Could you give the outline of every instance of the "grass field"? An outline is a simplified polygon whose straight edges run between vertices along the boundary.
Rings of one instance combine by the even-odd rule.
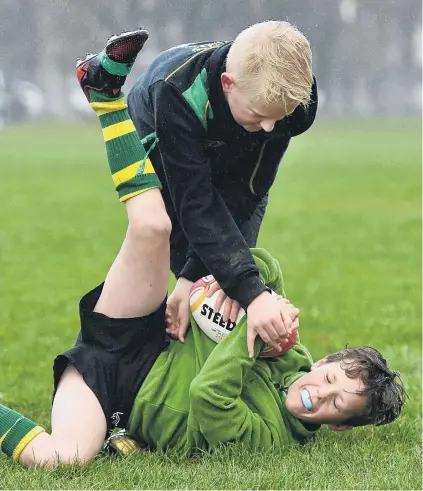
[[[342,435],[323,429],[314,443],[256,456],[236,446],[186,461],[173,454],[152,454],[124,459],[100,458],[85,468],[70,467],[48,471],[23,469],[0,456],[0,489],[422,489],[421,466],[421,128],[417,120],[392,121],[317,123],[310,132],[294,141],[284,161],[272,192],[259,243],[271,251],[282,262],[288,297],[302,309],[300,334],[315,358],[349,345],[369,344],[381,350],[391,365],[401,371],[410,398],[399,421],[382,428],[361,428]],[[81,296],[103,278],[120,245],[126,226],[124,207],[117,202],[105,159],[100,131],[94,123],[75,125],[46,125],[10,128],[0,132],[1,199],[0,224],[0,400],[49,428],[53,356],[73,344],[78,328],[77,304]]]

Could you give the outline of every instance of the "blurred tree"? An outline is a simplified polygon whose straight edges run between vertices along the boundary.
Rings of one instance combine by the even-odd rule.
[[[318,78],[322,102],[321,111],[342,114],[402,113],[411,112],[419,113],[421,109],[421,55],[415,54],[419,48],[416,41],[421,35],[421,0],[398,1],[394,0],[318,0],[238,0],[230,2],[218,2],[210,0],[124,0],[116,1],[52,0],[0,0],[0,77],[9,88],[15,79],[24,79],[35,82],[48,96],[47,114],[63,117],[70,113],[69,93],[77,89],[73,72],[74,61],[89,50],[96,52],[101,49],[109,35],[140,26],[146,26],[151,32],[150,39],[137,62],[137,66],[130,78],[130,84],[159,51],[183,42],[233,39],[241,29],[255,22],[271,19],[289,20],[297,25],[310,39],[313,49],[314,70]]]

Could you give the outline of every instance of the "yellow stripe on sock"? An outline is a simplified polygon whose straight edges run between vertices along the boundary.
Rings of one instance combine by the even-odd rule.
[[[89,104],[94,110],[98,116],[125,109],[127,109],[127,105],[124,101],[124,97],[113,101],[105,102],[107,101],[101,102],[93,102]]]
[[[133,178],[136,174],[140,166],[141,161],[139,161],[111,175],[116,186],[117,185],[123,183]],[[154,169],[151,162],[149,158],[146,159],[143,174],[150,174],[155,173]]]
[[[19,460],[20,455],[24,449],[34,438],[40,434],[40,433],[45,432],[45,429],[39,426],[36,426],[26,434],[18,444],[14,450],[12,455],[12,459],[16,462]]]
[[[152,189],[156,189],[159,187],[157,186],[153,186],[148,188],[142,189],[139,190],[124,196],[120,198],[120,202],[124,202],[133,197],[141,194]]]
[[[155,173],[155,171],[152,164],[150,159],[148,157],[145,162],[145,164],[143,174],[151,174]]]
[[[10,429],[1,437],[0,438],[0,448],[1,450],[1,446],[3,442],[10,430]]]
[[[120,184],[134,177],[142,161],[138,161],[131,165],[113,174],[112,173],[112,178],[115,184],[116,185]]]
[[[122,136],[135,131],[135,127],[131,119],[111,125],[107,127],[103,128],[104,141],[107,142],[111,140]]]

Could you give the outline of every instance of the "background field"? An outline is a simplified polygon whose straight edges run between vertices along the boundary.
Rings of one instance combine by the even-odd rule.
[[[0,456],[0,489],[366,489],[421,489],[421,126],[416,119],[386,121],[319,122],[304,136],[296,139],[287,154],[272,193],[259,243],[281,260],[289,299],[302,308],[300,334],[315,358],[349,345],[369,344],[381,350],[394,368],[401,370],[410,399],[399,421],[386,427],[358,429],[348,434],[336,434],[324,429],[313,444],[255,456],[236,447],[185,462],[173,454],[147,454],[137,458],[113,460],[101,458],[88,467],[60,469],[48,472],[24,470]],[[78,329],[77,304],[81,296],[103,278],[120,245],[125,229],[125,209],[117,202],[105,160],[100,132],[94,123],[63,126],[12,127],[0,133],[0,321],[0,400],[48,427],[51,397],[53,357],[73,343]]]

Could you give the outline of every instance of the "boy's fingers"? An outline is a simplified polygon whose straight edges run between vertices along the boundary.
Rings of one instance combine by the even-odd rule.
[[[240,309],[240,305],[237,301],[233,301],[232,306],[232,308],[230,314],[230,319],[232,322],[236,322]]]
[[[214,310],[215,312],[219,312],[223,304],[227,298],[227,297],[223,290],[221,290],[218,296],[215,306]]]
[[[266,346],[268,346],[277,350],[277,351],[281,351],[281,349],[278,342],[273,339],[272,340],[267,331],[262,330],[259,334],[262,340],[265,342]],[[279,337],[276,332],[275,330],[275,336],[276,336]],[[276,337],[274,338],[277,339]]]
[[[178,338],[181,343],[184,343],[185,339],[185,335],[188,327],[182,328],[180,326],[178,334]]]
[[[264,327],[258,330],[258,333],[264,342],[269,344],[273,341],[278,341],[280,338],[280,334],[277,330],[273,324],[268,324],[264,329]]]
[[[223,320],[226,322],[230,317],[233,303],[234,303],[234,301],[228,297],[227,297],[224,304],[223,316]]]
[[[270,341],[272,342],[268,342],[267,345],[271,347],[276,350],[276,351],[281,352],[282,350],[281,346],[279,345],[280,344],[274,341]]]
[[[174,328],[167,328],[166,331],[166,333],[170,335],[173,339],[179,339],[178,336],[178,330]]]
[[[212,283],[208,291],[207,296],[208,297],[210,297],[214,295],[220,288],[219,284],[216,281]]]
[[[267,324],[265,327],[261,328],[261,331],[265,330],[269,335],[270,339],[279,342],[288,336],[288,331],[282,317],[282,312],[280,312],[278,317],[272,320],[272,324]]]
[[[247,343],[248,353],[251,359],[254,355],[254,341],[257,334],[253,329],[249,329],[247,335]]]
[[[170,317],[165,317],[165,323],[167,328],[174,329],[176,328],[174,320]]]
[[[292,320],[288,310],[287,312],[286,309],[282,309],[281,312],[281,318],[283,322],[286,332],[291,332],[292,328]]]
[[[183,344],[185,340],[185,335],[187,331],[190,326],[190,319],[189,315],[185,315],[180,316],[178,320],[178,338]]]

